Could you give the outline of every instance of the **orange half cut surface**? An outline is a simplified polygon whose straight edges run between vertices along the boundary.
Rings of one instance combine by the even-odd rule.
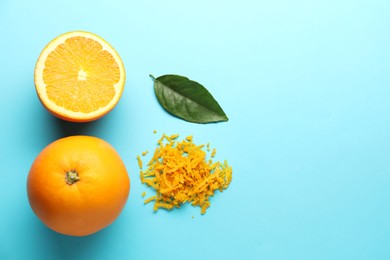
[[[36,65],[34,78],[36,90],[39,98],[42,103],[47,110],[56,116],[67,121],[78,122],[86,122],[95,120],[103,116],[113,109],[118,102],[123,92],[125,80],[125,71],[123,63],[120,57],[113,47],[102,38],[92,33],[79,31],[74,31],[63,34],[52,40],[43,50],[39,57]]]

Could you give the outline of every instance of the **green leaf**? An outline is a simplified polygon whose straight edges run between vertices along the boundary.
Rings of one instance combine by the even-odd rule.
[[[151,75],[154,81],[154,91],[159,102],[164,109],[175,116],[190,122],[199,123],[206,123],[228,121],[228,118],[218,103],[206,88],[200,84],[185,77],[177,75],[165,75],[155,78]]]

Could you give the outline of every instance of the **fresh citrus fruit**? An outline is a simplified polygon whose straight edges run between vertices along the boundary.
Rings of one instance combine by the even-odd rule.
[[[97,232],[110,224],[117,218],[124,207],[129,195],[130,181],[125,167],[119,155],[110,144],[99,138],[87,136],[72,136],[57,140],[44,148],[33,163],[28,176],[27,185],[28,198],[31,206],[36,215],[51,229],[63,234],[75,236],[84,236]]]
[[[118,102],[123,92],[125,80],[125,72],[123,63],[119,55],[110,44],[100,37],[92,33],[79,31],[74,31],[63,34],[52,40],[43,50],[38,59],[35,69],[35,75],[34,79],[37,93],[40,100],[47,110],[56,116],[67,121],[78,122],[87,122],[100,118],[113,109]]]

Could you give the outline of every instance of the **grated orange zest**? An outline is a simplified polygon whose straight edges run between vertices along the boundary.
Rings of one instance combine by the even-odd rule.
[[[146,204],[154,200],[154,212],[161,208],[169,210],[179,207],[186,202],[190,203],[194,206],[199,206],[201,210],[201,215],[205,213],[210,204],[209,198],[214,195],[215,190],[223,191],[227,189],[232,179],[232,167],[228,165],[227,161],[222,162],[214,162],[211,158],[206,161],[206,153],[203,149],[205,145],[196,145],[193,141],[193,136],[187,136],[183,141],[176,141],[179,135],[166,136],[164,133],[157,143],[158,145],[145,171],[140,171],[141,182],[151,187],[156,190],[156,194],[143,202]],[[211,157],[215,157],[216,149],[214,148],[211,153]],[[139,164],[142,165],[141,159],[138,155]],[[205,148],[209,151],[209,144]]]

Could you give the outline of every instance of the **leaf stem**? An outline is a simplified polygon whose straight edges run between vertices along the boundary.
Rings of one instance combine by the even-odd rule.
[[[152,74],[148,75],[153,79],[154,82],[156,79]]]

